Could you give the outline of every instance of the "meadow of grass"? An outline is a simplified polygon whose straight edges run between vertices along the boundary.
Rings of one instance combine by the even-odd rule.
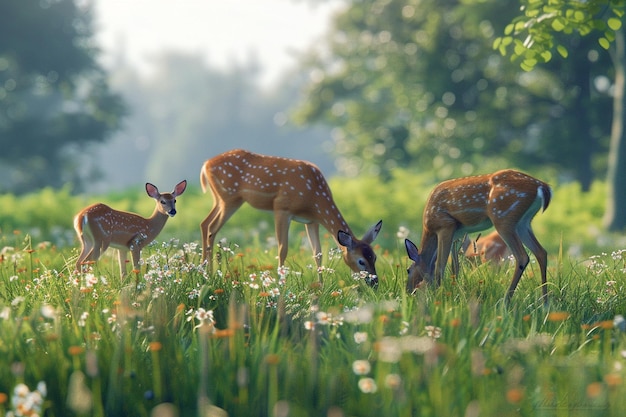
[[[360,277],[352,275],[326,237],[323,268],[317,272],[309,249],[293,243],[285,269],[276,269],[275,247],[257,242],[242,246],[222,240],[213,274],[206,271],[197,242],[171,239],[156,241],[142,252],[142,270],[120,281],[115,257],[108,254],[82,274],[73,272],[77,248],[58,246],[18,232],[0,234],[0,416],[375,416],[622,416],[626,405],[626,331],[625,252],[620,250],[577,259],[552,250],[549,261],[549,305],[540,302],[538,268],[531,262],[509,306],[502,301],[512,273],[511,266],[472,265],[465,261],[459,277],[446,276],[440,289],[424,289],[411,296],[405,292],[407,259],[400,239],[384,248],[377,246],[380,286],[374,291]]]
[[[625,246],[623,237],[601,232],[605,187],[598,182],[586,194],[575,184],[555,184],[551,207],[532,222],[537,236],[549,251],[549,305],[541,304],[537,264],[530,263],[509,306],[501,302],[512,274],[509,263],[497,269],[465,263],[459,278],[445,277],[441,289],[424,289],[411,296],[405,293],[407,258],[399,229],[418,243],[422,209],[432,184],[426,176],[398,170],[389,183],[372,178],[330,180],[337,204],[357,235],[382,217],[383,229],[375,243],[380,286],[374,291],[346,268],[326,235],[321,285],[301,227],[294,225],[287,267],[278,271],[271,215],[244,206],[225,226],[213,274],[201,263],[198,226],[212,204],[193,182],[177,204],[179,214],[167,223],[160,237],[142,252],[142,270],[120,281],[114,254],[108,254],[82,274],[73,272],[79,246],[71,227],[72,215],[87,204],[100,200],[118,209],[149,215],[155,205],[141,187],[105,196],[74,196],[67,190],[45,190],[26,196],[0,195],[0,416],[374,416],[621,416],[626,408],[625,374],[626,346]]]

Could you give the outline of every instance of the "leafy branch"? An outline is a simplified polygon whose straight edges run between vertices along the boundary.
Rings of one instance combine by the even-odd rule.
[[[512,61],[520,61],[520,67],[526,71],[531,71],[538,63],[547,63],[552,59],[554,49],[562,58],[567,58],[569,54],[567,47],[559,41],[557,34],[562,33],[566,35],[570,35],[576,32],[585,37],[594,31],[600,32],[598,42],[602,48],[608,49],[615,39],[616,33],[622,26],[622,22],[626,0],[593,0],[587,1],[551,0],[547,2],[540,0],[522,0],[521,14],[505,27],[503,36],[494,39],[493,47],[504,56],[509,56]]]

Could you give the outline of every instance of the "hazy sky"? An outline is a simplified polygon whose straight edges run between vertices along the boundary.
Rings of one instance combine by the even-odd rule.
[[[295,65],[294,50],[304,50],[318,39],[327,29],[330,14],[340,6],[340,0],[323,1],[315,4],[309,0],[96,0],[96,24],[99,42],[105,53],[105,63],[123,48],[129,61],[143,71],[150,71],[151,57],[163,50],[181,50],[201,54],[211,66],[226,68],[231,64],[248,62],[251,55],[255,55],[265,70],[261,81],[265,84],[274,82],[282,71]]]

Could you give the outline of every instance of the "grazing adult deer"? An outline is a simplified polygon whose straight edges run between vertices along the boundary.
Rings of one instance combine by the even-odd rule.
[[[535,255],[541,271],[543,299],[547,303],[547,252],[536,239],[531,227],[531,221],[537,212],[547,208],[551,200],[552,192],[548,184],[525,174],[514,170],[502,170],[491,174],[456,179],[442,182],[431,192],[424,210],[423,221],[422,249],[419,253],[414,243],[407,239],[405,245],[409,257],[413,262],[408,271],[407,291],[412,291],[425,280],[430,283],[436,280],[436,285],[440,284],[454,240],[468,233],[484,230],[493,225],[516,259],[516,267],[505,299],[509,301],[529,261],[524,245]],[[452,254],[453,272],[458,273],[458,250],[453,250]]]
[[[328,184],[318,167],[306,161],[256,154],[245,150],[238,149],[226,152],[206,161],[202,167],[200,175],[201,185],[204,192],[209,188],[213,196],[213,208],[201,224],[203,251],[203,260],[207,260],[211,266],[214,241],[218,232],[230,217],[246,202],[257,209],[273,211],[278,249],[279,266],[283,266],[288,252],[288,233],[291,220],[304,223],[318,268],[321,264],[321,247],[319,233],[320,224],[329,231],[342,251],[344,261],[355,272],[366,271],[369,275],[369,283],[373,286],[377,284],[377,275],[375,267],[376,256],[370,245],[377,236],[382,226],[382,220],[375,225],[360,239],[356,238],[334,202]]]
[[[480,236],[474,240],[471,240],[467,234],[463,241],[462,248],[465,257],[471,260],[478,260],[482,263],[490,262],[496,265],[500,264],[512,254],[507,245],[497,231],[494,231],[485,236]]]
[[[81,242],[81,252],[76,263],[76,270],[81,271],[82,264],[87,261],[97,261],[103,252],[110,246],[119,250],[119,258],[120,274],[122,278],[126,275],[126,261],[128,252],[131,252],[134,269],[139,270],[140,253],[143,248],[154,240],[163,228],[168,218],[176,215],[176,197],[180,195],[185,191],[187,182],[184,180],[177,184],[172,193],[159,193],[157,187],[149,183],[145,186],[147,194],[155,200],[156,204],[153,214],[148,219],[133,213],[114,210],[105,204],[99,203],[84,208],[74,217],[74,227]]]

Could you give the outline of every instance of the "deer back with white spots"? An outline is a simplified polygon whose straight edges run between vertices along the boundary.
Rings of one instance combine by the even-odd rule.
[[[413,262],[408,271],[407,291],[412,291],[424,282],[440,284],[449,255],[452,251],[452,267],[454,275],[458,273],[458,251],[456,247],[452,250],[453,243],[467,233],[482,231],[493,225],[516,259],[516,266],[511,283],[505,298],[510,299],[529,261],[524,245],[534,254],[540,267],[544,302],[547,302],[546,272],[547,264],[547,252],[536,239],[531,227],[531,221],[539,210],[545,210],[549,205],[552,195],[550,185],[516,170],[502,170],[492,174],[469,177],[451,180],[440,183],[430,194],[423,215],[423,228],[420,253],[413,242],[407,239],[405,245],[409,257]]]
[[[208,188],[213,196],[213,208],[201,224],[203,251],[203,259],[208,262],[211,269],[213,246],[217,233],[232,215],[246,202],[257,209],[273,212],[278,249],[279,266],[283,266],[288,252],[288,233],[291,220],[304,223],[309,240],[312,247],[317,266],[321,266],[321,247],[319,235],[319,224],[330,232],[342,251],[344,261],[355,272],[363,271],[369,274],[370,284],[375,285],[377,281],[375,265],[376,257],[370,245],[377,235],[382,225],[382,220],[373,226],[360,240],[355,237],[333,200],[332,194],[326,181],[318,167],[306,161],[257,154],[245,150],[237,149],[216,156],[208,160],[203,164],[200,175],[201,186],[205,193]]]
[[[157,187],[149,183],[145,186],[147,194],[155,200],[156,205],[153,213],[148,219],[133,213],[115,210],[104,204],[100,203],[89,206],[80,211],[74,218],[74,227],[81,243],[81,252],[76,263],[76,270],[81,271],[84,263],[97,261],[104,251],[110,246],[119,250],[119,258],[120,274],[122,278],[126,275],[126,261],[128,252],[131,252],[134,269],[139,270],[140,254],[142,248],[151,243],[162,230],[168,218],[176,215],[176,197],[180,195],[185,191],[187,183],[185,180],[177,184],[172,193],[159,193]]]

